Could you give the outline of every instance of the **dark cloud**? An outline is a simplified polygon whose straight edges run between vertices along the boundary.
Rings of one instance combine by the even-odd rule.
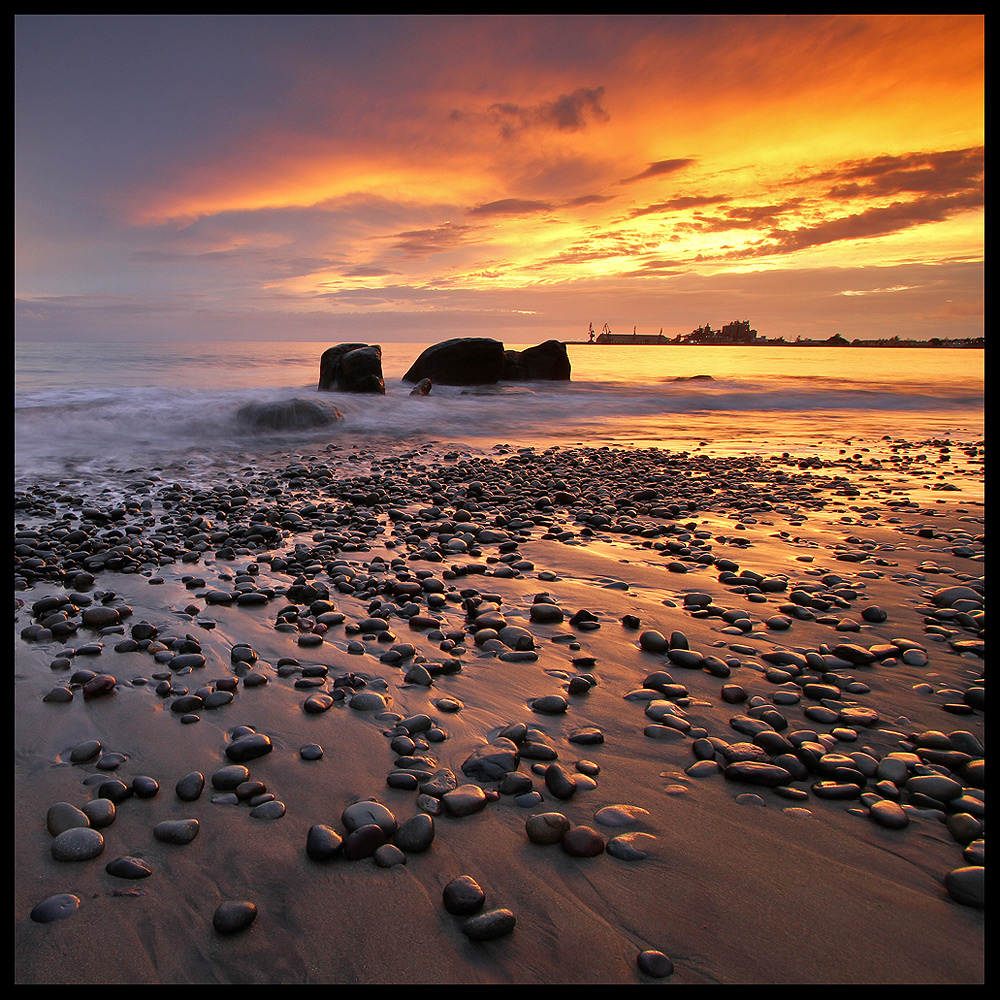
[[[676,211],[681,211],[706,205],[717,204],[728,200],[730,195],[696,195],[692,196],[681,196],[662,202],[651,204],[634,210],[630,213],[629,218],[635,218],[652,214],[666,214]]]
[[[962,195],[922,199],[909,202],[895,202],[889,206],[872,208],[862,212],[790,230],[775,229],[769,234],[766,242],[748,251],[737,251],[732,256],[758,256],[795,251],[838,242],[885,236],[901,232],[927,223],[940,222],[957,214],[983,207],[982,193],[970,192]]]
[[[480,227],[453,224],[449,222],[436,227],[399,232],[384,238],[390,241],[390,248],[412,257],[421,257],[431,254],[449,251],[469,241]]]
[[[524,215],[553,210],[554,206],[549,202],[537,200],[506,198],[477,206],[469,210],[468,214],[478,216],[507,215]]]
[[[850,198],[860,196],[891,196],[907,194],[932,194],[943,195],[981,188],[984,174],[984,147],[973,147],[959,150],[946,150],[932,153],[916,152],[900,155],[887,155],[861,160],[848,161],[831,170],[813,175],[810,180],[825,180],[835,182],[827,194],[833,198]]]
[[[594,194],[588,194],[571,199],[564,203],[566,207],[581,207],[593,204],[599,204],[614,200],[615,196],[611,196]]]
[[[722,214],[714,217],[704,216],[697,216],[694,222],[682,224],[681,228],[702,232],[722,232],[743,229],[758,229],[765,226],[776,227],[783,216],[800,210],[804,199],[794,198],[778,204],[739,206],[729,208]]]
[[[609,120],[609,115],[601,103],[604,93],[604,87],[590,88],[579,87],[570,94],[564,94],[552,100],[526,106],[510,102],[495,103],[484,112],[452,111],[450,117],[453,121],[484,121],[496,127],[507,139],[527,130],[538,129],[553,131],[574,132],[587,128],[590,124]]]
[[[678,158],[657,161],[649,164],[646,169],[632,176],[622,179],[619,183],[625,184],[674,173],[697,162],[692,158]]]

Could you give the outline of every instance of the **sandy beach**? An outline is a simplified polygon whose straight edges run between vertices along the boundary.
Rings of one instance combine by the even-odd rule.
[[[208,487],[186,481],[182,469],[135,473],[131,497],[111,500],[83,484],[38,486],[15,495],[15,983],[119,984],[520,983],[981,983],[984,979],[983,442],[885,440],[818,453],[755,455],[649,449],[327,448],[242,469]],[[222,931],[212,922],[223,902],[249,902]],[[462,876],[470,905],[462,914],[445,888]]]

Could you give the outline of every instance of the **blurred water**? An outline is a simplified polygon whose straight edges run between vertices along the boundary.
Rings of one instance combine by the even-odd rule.
[[[430,439],[475,447],[613,443],[673,446],[706,442],[718,448],[763,449],[869,436],[978,438],[984,433],[982,350],[839,348],[608,347],[583,344],[569,345],[573,379],[568,383],[530,383],[466,390],[436,385],[428,397],[409,397],[410,385],[399,380],[426,344],[382,344],[386,396],[319,393],[315,389],[323,343],[249,343],[95,344],[24,344],[15,347],[15,477],[21,481],[39,476],[88,474],[106,468],[140,469],[180,460],[210,466],[221,459],[253,461],[255,455],[334,442],[354,447],[381,441],[416,444]],[[337,406],[345,418],[334,425],[304,432],[249,434],[235,416],[246,402],[318,397]]]

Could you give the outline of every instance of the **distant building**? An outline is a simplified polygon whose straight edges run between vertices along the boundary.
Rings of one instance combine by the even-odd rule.
[[[651,345],[666,344],[674,342],[664,336],[662,331],[657,335],[638,335],[634,329],[632,334],[614,334],[606,323],[601,332],[596,338],[591,340],[592,343],[607,345]],[[592,326],[590,333],[593,338]]]
[[[750,328],[749,320],[729,322],[720,330],[713,330],[708,323],[694,330],[691,334],[679,338],[678,342],[684,344],[711,345],[744,345],[753,344],[757,339],[757,331]]]

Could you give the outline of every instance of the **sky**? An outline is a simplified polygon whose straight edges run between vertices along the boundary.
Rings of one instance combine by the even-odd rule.
[[[488,336],[514,342],[586,338],[588,329],[673,335],[746,318],[762,337],[867,339],[983,336],[984,305],[984,24],[983,15],[16,15],[15,20],[15,339],[22,341],[222,340],[433,341],[458,336]]]

